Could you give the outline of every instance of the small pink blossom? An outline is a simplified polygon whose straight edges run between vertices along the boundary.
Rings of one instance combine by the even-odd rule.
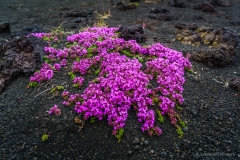
[[[46,70],[45,75],[45,77],[48,79],[46,80],[50,80],[53,76],[53,71],[51,70]]]
[[[61,111],[56,104],[54,106],[50,108],[49,113],[50,114],[60,115],[61,113]]]

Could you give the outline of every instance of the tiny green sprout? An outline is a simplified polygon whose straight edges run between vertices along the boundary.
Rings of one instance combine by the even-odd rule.
[[[143,57],[139,55],[135,55],[134,58],[137,58],[139,62],[141,62],[142,64],[143,60]]]
[[[153,97],[153,102],[156,104],[160,103],[159,102],[159,98],[157,97]]]
[[[136,7],[137,7],[141,4],[138,3],[130,3]]]
[[[91,117],[90,122],[92,123],[96,122],[96,117]]]
[[[74,89],[75,88],[78,88],[80,86],[77,84],[73,84]]]
[[[50,38],[45,36],[43,38],[44,41],[50,41]]]
[[[67,74],[71,76],[73,73],[74,72],[67,72],[69,73]]]
[[[186,68],[186,71],[193,74],[195,73],[192,69]]]
[[[76,61],[79,62],[80,60],[80,58],[76,58]]]
[[[97,39],[99,40],[97,41],[103,41],[103,38],[101,37]]]
[[[93,45],[87,49],[88,54],[92,53],[94,50],[95,49],[97,48],[96,45]]]
[[[76,76],[75,74],[72,74],[71,77],[72,80],[74,80]]]
[[[51,61],[46,57],[48,56],[44,56],[44,58],[43,56],[44,62],[49,63]]]
[[[138,57],[139,62],[143,63],[142,62],[144,61],[143,58],[144,57]]]
[[[98,83],[99,81],[97,78],[92,81],[94,83]]]
[[[89,58],[90,58],[94,55],[92,53],[88,53],[87,56]]]
[[[163,123],[164,122],[164,118],[161,112],[159,111],[161,110],[157,110],[156,112],[158,116],[158,121]]]
[[[122,53],[129,57],[133,57],[133,55],[131,54],[129,50],[124,49],[124,50],[121,51]]]
[[[72,72],[68,72],[68,74],[71,78],[72,80],[75,79],[76,75]]]
[[[96,70],[95,69],[95,73],[96,75],[100,73],[100,69]]]
[[[50,93],[54,93],[56,90],[56,88],[52,88],[50,91]]]
[[[27,85],[30,87],[36,87],[38,83],[36,82],[31,82]]]
[[[45,134],[43,135],[42,135],[41,139],[43,140],[41,141],[45,141],[48,140],[49,136],[50,135]]]
[[[183,132],[181,128],[179,127],[177,127],[177,130],[176,130],[179,136],[179,138],[182,138],[183,136]]]
[[[184,128],[186,128],[186,123],[181,120],[180,119],[179,124]]]
[[[64,90],[64,86],[57,86],[57,90]]]
[[[65,43],[66,47],[67,48],[71,48],[69,47],[73,46],[73,43],[71,42],[67,42]]]
[[[182,109],[180,105],[176,105],[176,107],[179,111],[180,110]]]
[[[123,137],[124,130],[121,128],[122,129],[118,130],[116,135],[115,136],[118,140],[118,144],[121,140],[122,135]]]

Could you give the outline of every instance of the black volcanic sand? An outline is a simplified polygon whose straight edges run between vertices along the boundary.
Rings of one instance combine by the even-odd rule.
[[[236,46],[234,62],[224,67],[209,67],[200,63],[192,62],[195,74],[185,73],[186,78],[184,94],[185,101],[179,114],[189,127],[184,132],[184,137],[179,139],[174,127],[169,122],[167,117],[165,124],[159,124],[163,131],[161,137],[149,137],[146,133],[142,133],[134,112],[130,111],[122,140],[119,144],[115,137],[111,135],[111,129],[105,120],[92,123],[86,121],[84,126],[79,132],[80,124],[74,123],[74,118],[80,116],[71,109],[60,105],[63,100],[59,94],[55,96],[45,91],[55,85],[70,83],[69,77],[60,72],[55,75],[54,79],[36,88],[25,88],[29,82],[29,76],[19,76],[7,86],[0,94],[0,159],[98,159],[135,159],[146,159],[150,160],[167,159],[223,159],[240,159],[240,128],[239,124],[240,110],[240,93],[228,87],[228,79],[240,75],[240,48]],[[159,42],[184,53],[191,53],[208,46],[198,46],[184,45],[177,41],[172,41],[180,30],[174,27],[176,24],[183,23],[190,24],[194,23],[198,26],[204,26],[216,28],[228,27],[240,33],[240,0],[232,0],[229,7],[214,6],[215,12],[209,13],[194,9],[194,5],[202,1],[181,0],[186,4],[186,8],[174,8],[166,1],[156,4],[148,4],[141,1],[139,6],[135,9],[122,11],[111,5],[111,17],[106,20],[109,26],[128,26],[145,23],[149,26],[144,30],[148,41],[144,43],[148,45]],[[43,0],[0,0],[0,21],[9,21],[11,26],[11,32],[17,32],[30,25],[36,24],[49,31],[57,27],[64,22],[63,26],[66,31],[75,33],[82,27],[87,25],[91,26],[97,20],[95,11],[100,13],[108,8],[106,1],[94,0],[83,0],[79,2],[72,0],[51,1]],[[157,7],[167,8],[171,21],[154,20],[148,17],[151,10]],[[66,13],[71,10],[86,11],[88,22],[75,23],[77,17],[65,17]],[[63,112],[60,116],[49,115],[47,111],[55,104],[58,104]],[[0,39],[2,43],[10,38],[10,34],[1,34]],[[42,134],[50,134],[49,139],[42,142],[41,138]],[[70,90],[76,94],[79,90]],[[86,87],[86,83],[80,92]]]

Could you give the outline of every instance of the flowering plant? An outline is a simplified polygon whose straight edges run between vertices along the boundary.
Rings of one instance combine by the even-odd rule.
[[[112,134],[120,141],[124,131],[125,123],[128,117],[128,111],[131,107],[136,111],[138,122],[143,123],[141,129],[143,132],[147,132],[150,136],[154,135],[158,136],[162,134],[162,130],[155,125],[155,118],[157,115],[160,122],[164,122],[164,115],[170,116],[171,123],[177,127],[177,132],[182,134],[181,127],[176,123],[181,122],[180,125],[184,126],[185,124],[180,118],[176,112],[175,107],[181,105],[184,100],[182,95],[183,91],[183,85],[185,81],[184,77],[184,69],[191,70],[192,66],[188,59],[190,57],[185,58],[182,53],[166,47],[158,43],[151,46],[143,47],[137,44],[135,40],[126,41],[122,38],[118,38],[117,33],[118,28],[96,27],[86,29],[80,33],[72,35],[67,37],[67,47],[61,49],[57,49],[53,47],[45,47],[45,51],[48,59],[50,59],[49,63],[44,63],[41,69],[30,78],[30,81],[39,83],[53,78],[53,70],[57,72],[61,70],[61,66],[71,65],[72,71],[68,73],[72,79],[75,87],[79,87],[83,86],[84,78],[75,74],[85,75],[89,73],[93,70],[98,77],[89,83],[82,94],[71,94],[67,90],[62,93],[64,100],[63,105],[68,106],[74,106],[75,112],[84,115],[85,120],[91,118],[91,121],[96,118],[100,120],[107,118],[108,123],[113,129]],[[30,34],[40,38],[44,37],[43,33]],[[49,112],[50,114],[55,113],[57,109],[55,105]],[[158,85],[156,88],[151,85],[151,81],[155,81]],[[156,111],[149,109],[153,106],[158,106]],[[72,59],[73,64],[66,64]],[[143,71],[143,64],[146,65]],[[51,65],[52,61],[56,64]],[[57,38],[48,38],[53,40]]]

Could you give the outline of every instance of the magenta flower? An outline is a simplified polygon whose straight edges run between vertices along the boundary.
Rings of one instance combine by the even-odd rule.
[[[54,67],[55,70],[59,71],[61,68],[60,64],[56,63],[55,63],[53,67]]]
[[[54,106],[50,108],[49,113],[50,114],[60,115],[61,113],[61,111],[56,104]]]
[[[46,77],[48,81],[49,80],[53,77],[53,71],[51,70],[46,70],[45,73],[45,79]]]

